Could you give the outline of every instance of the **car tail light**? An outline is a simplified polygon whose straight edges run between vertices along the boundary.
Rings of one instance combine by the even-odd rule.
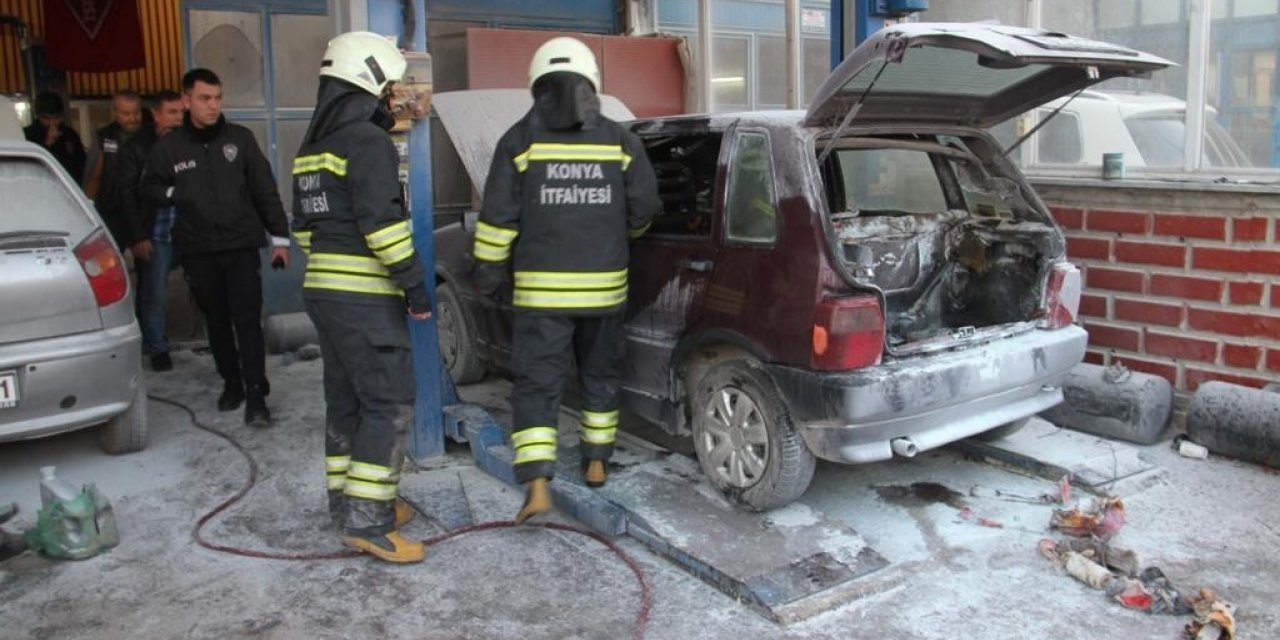
[[[812,365],[815,369],[832,371],[854,369],[878,364],[883,351],[885,326],[883,314],[877,298],[873,296],[828,298],[817,305],[812,335]]]
[[[73,250],[88,278],[98,306],[105,307],[121,300],[126,296],[128,289],[128,277],[121,254],[117,250],[104,230],[99,229]]]
[[[1071,325],[1075,322],[1079,308],[1082,286],[1081,273],[1073,264],[1062,262],[1054,265],[1050,272],[1045,290],[1045,313],[1040,327],[1048,329],[1057,329]]]

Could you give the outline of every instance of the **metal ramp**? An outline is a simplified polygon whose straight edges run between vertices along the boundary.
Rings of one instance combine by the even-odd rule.
[[[631,536],[700,579],[777,623],[800,621],[853,600],[869,591],[860,579],[887,566],[889,562],[867,544],[855,530],[799,503],[765,514],[746,513],[732,507],[715,488],[703,480],[700,468],[693,459],[620,437],[611,466],[609,484],[595,491],[582,484],[576,446],[561,447],[556,480],[551,485],[557,508],[604,535]],[[483,409],[474,405],[454,405],[445,409],[445,431],[452,439],[468,442],[477,467],[513,486],[512,455],[504,429]],[[576,420],[561,414],[562,443],[577,443]]]

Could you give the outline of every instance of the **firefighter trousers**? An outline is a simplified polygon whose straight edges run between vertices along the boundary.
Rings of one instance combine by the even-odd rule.
[[[516,310],[514,315],[512,365],[515,381],[512,395],[513,423],[512,443],[515,450],[515,477],[521,484],[538,477],[553,477],[556,458],[556,437],[562,392],[576,358],[579,381],[584,400],[580,430],[580,448],[583,459],[609,460],[616,437],[622,361],[626,350],[622,313],[603,316],[562,316]]]
[[[342,492],[341,513],[335,513],[347,534],[371,536],[384,534],[394,529],[394,505],[405,449],[405,438],[413,419],[415,388],[406,315],[403,307],[308,299],[305,307],[318,332],[323,360],[323,382],[326,405],[325,461],[327,484],[331,498]]]

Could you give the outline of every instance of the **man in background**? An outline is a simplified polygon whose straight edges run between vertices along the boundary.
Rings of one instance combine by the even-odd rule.
[[[121,149],[142,129],[143,113],[141,95],[131,90],[124,90],[116,93],[112,100],[112,121],[97,131],[97,139],[93,147],[84,188],[85,194],[95,202],[95,206],[120,250],[132,250],[137,258],[134,245],[147,239],[147,233],[135,223],[131,215],[132,208],[125,202],[124,191],[129,180],[136,182],[137,176],[127,177],[122,174],[120,165]]]
[[[172,239],[175,211],[173,206],[155,208],[144,205],[137,189],[149,154],[160,137],[182,126],[184,112],[181,94],[166,90],[156,94],[151,107],[153,126],[141,128],[118,152],[119,175],[122,186],[122,199],[133,228],[141,230],[142,238],[131,246],[138,273],[136,311],[143,337],[143,346],[154,371],[168,371],[173,367],[166,334],[167,286],[169,273],[176,263]]]
[[[28,141],[41,146],[50,152],[78,185],[83,182],[86,159],[86,151],[79,135],[63,122],[65,114],[65,102],[57,93],[44,92],[37,95],[32,107],[37,120],[23,130]]]

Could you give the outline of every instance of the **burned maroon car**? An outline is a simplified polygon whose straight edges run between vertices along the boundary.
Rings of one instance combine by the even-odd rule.
[[[805,492],[817,458],[853,464],[911,455],[972,436],[999,437],[1018,429],[1029,417],[1062,401],[1060,380],[1084,356],[1086,333],[1074,324],[1081,288],[1079,271],[1065,260],[1064,236],[1020,172],[986,129],[1044,103],[1112,78],[1146,76],[1169,62],[1134,50],[1046,31],[987,25],[907,24],[882,31],[857,49],[823,84],[808,111],[696,115],[634,121],[629,127],[643,140],[658,176],[664,208],[647,235],[633,243],[627,318],[626,407],[676,436],[691,437],[705,475],[744,508],[762,510],[784,505]],[[436,231],[441,342],[450,372],[462,384],[504,365],[510,352],[510,307],[475,295],[468,277],[473,219]],[[522,110],[477,139],[458,120],[475,127],[483,110],[469,105],[448,130],[461,151],[495,139]],[[486,167],[488,155],[470,164]]]

